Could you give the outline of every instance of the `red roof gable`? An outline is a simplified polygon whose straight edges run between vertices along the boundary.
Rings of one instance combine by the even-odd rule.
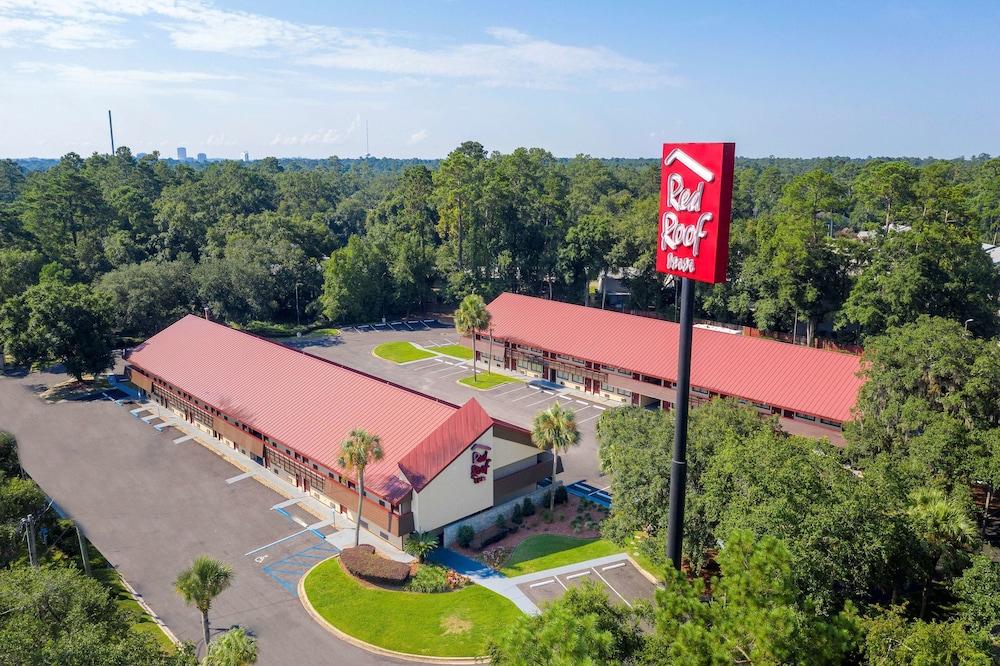
[[[849,421],[862,381],[858,376],[860,358],[856,356],[696,328],[694,332],[692,358],[692,385],[718,393],[738,397],[837,421]],[[493,337],[598,363],[673,381],[677,379],[678,324],[671,322],[504,292],[489,304]]]
[[[329,469],[342,472],[337,465],[341,443],[355,427],[380,436],[384,459],[372,462],[366,470],[366,490],[391,501],[402,499],[411,488],[399,475],[398,462],[461,411],[456,406],[318,358],[189,314],[142,344],[130,353],[129,362],[177,387]],[[470,435],[469,444],[483,432]],[[473,399],[473,410],[483,411]]]
[[[399,461],[399,467],[413,488],[419,492],[460,455],[468,447],[495,423],[475,399],[470,399],[466,404]]]

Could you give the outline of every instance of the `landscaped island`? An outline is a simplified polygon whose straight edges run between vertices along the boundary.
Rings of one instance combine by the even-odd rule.
[[[422,656],[477,657],[486,654],[487,643],[522,615],[511,601],[479,585],[470,585],[450,592],[430,593],[413,592],[370,584],[360,580],[347,572],[338,557],[323,562],[308,573],[303,583],[305,595],[320,616],[343,633],[382,649]]]

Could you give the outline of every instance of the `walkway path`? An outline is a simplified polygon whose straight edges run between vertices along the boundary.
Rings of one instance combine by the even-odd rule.
[[[597,567],[629,559],[627,553],[619,553],[510,578],[506,577],[500,572],[478,561],[446,548],[439,548],[429,555],[428,559],[452,569],[470,578],[471,581],[495,592],[509,599],[523,612],[533,615],[540,614],[540,609],[518,588],[521,584],[593,567]]]

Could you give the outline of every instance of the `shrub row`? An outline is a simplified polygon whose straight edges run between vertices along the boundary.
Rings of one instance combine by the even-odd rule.
[[[375,548],[367,543],[343,550],[340,555],[344,567],[353,575],[366,581],[377,584],[402,585],[409,578],[410,572],[409,565],[383,557],[375,552]]]
[[[568,500],[568,492],[564,486],[560,484],[555,489],[555,505],[565,504]],[[551,500],[550,490],[544,493],[540,503],[544,507],[548,507]]]

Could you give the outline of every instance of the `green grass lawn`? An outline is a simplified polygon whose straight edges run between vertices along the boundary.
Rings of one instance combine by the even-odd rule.
[[[542,534],[529,537],[518,545],[500,570],[505,576],[512,577],[622,552],[623,549],[604,539],[581,539],[567,536]]]
[[[306,335],[309,337],[335,337],[340,335],[341,333],[340,329],[325,327],[312,330]]]
[[[431,347],[431,349],[436,352],[456,358],[464,360],[473,360],[473,354],[472,350],[461,345],[454,344]]]
[[[454,592],[431,594],[392,591],[362,585],[343,570],[339,558],[331,558],[313,569],[304,581],[305,592],[317,612],[340,630],[363,641],[390,650],[426,656],[472,657],[485,654],[487,642],[517,619],[522,614],[511,601],[483,587],[472,585]]]
[[[398,341],[396,342],[383,343],[374,348],[373,353],[379,357],[397,363],[402,363],[434,357],[433,353],[418,348],[409,342],[405,341]]]
[[[480,372],[475,380],[472,375],[458,380],[458,383],[480,390],[487,390],[509,383],[521,382],[521,380],[504,375]]]

